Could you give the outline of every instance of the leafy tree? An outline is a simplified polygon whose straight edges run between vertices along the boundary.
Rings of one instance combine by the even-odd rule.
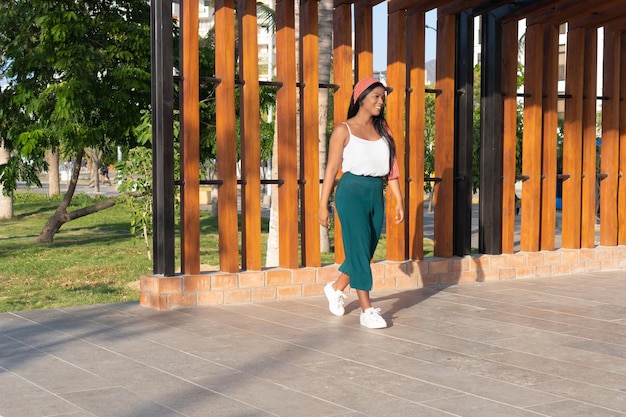
[[[434,149],[435,135],[435,94],[425,94],[425,117],[424,140],[424,168],[425,176],[432,176],[434,173],[434,155],[435,147]],[[427,193],[432,194],[434,184],[431,182],[425,182],[424,187],[424,191]],[[427,88],[434,89],[436,85],[428,85]]]
[[[15,189],[18,179],[39,185],[38,173],[46,170],[45,149],[62,149],[66,157],[73,159],[75,165],[68,190],[56,212],[47,222],[37,240],[41,242],[50,242],[58,229],[67,221],[112,206],[115,201],[70,213],[67,212],[77,183],[83,156],[87,148],[106,150],[112,146],[133,144],[132,128],[140,123],[141,110],[148,108],[150,101],[150,44],[149,5],[143,0],[56,0],[4,0],[0,5],[0,46],[3,56],[0,60],[0,79],[6,76],[7,84],[0,94],[0,105],[5,145],[11,154],[10,161],[0,166],[0,177],[6,193]]]
[[[152,127],[150,114],[147,110],[142,117],[142,122],[135,130],[140,145],[129,150],[123,161],[116,164],[117,173],[116,179],[119,183],[118,189],[121,193],[119,200],[130,208],[131,215],[130,224],[130,232],[134,235],[140,232],[144,240],[148,258],[151,259],[151,250],[150,237],[152,233],[152,223],[153,219],[152,202],[153,185],[152,166],[153,155],[152,150]],[[180,174],[179,162],[180,156],[178,143],[175,143],[175,173]],[[179,123],[174,123],[176,135],[179,129]]]

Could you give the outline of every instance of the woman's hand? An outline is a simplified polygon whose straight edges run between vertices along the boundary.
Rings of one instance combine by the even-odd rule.
[[[327,228],[329,224],[329,211],[327,206],[325,205],[320,205],[320,207],[318,213],[318,221],[322,227],[323,227]]]
[[[396,203],[395,212],[395,223],[397,224],[401,223],[404,219],[404,209],[403,204],[402,202],[398,202]]]
[[[402,196],[400,191],[399,182],[397,178],[389,180],[390,189],[394,197],[396,205],[395,206],[395,215],[394,219],[396,224],[401,223],[404,219],[404,205]]]

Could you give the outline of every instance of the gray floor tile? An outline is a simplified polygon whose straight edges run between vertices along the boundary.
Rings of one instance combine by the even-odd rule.
[[[571,400],[566,400],[534,407],[529,410],[538,412],[544,415],[548,415],[552,417],[624,417],[626,414],[593,405]]]
[[[536,388],[560,397],[566,398],[579,401],[622,413],[626,413],[626,391],[609,389],[589,383],[567,380],[562,380],[557,383],[551,382],[538,385]]]
[[[5,417],[38,417],[60,415],[80,411],[80,408],[73,404],[10,372],[0,369],[0,416]]]
[[[75,404],[93,415],[105,417],[149,417],[160,416],[164,417],[175,416],[180,416],[184,415],[162,405],[139,396],[121,387],[113,387],[104,389],[83,391],[64,394],[62,397],[69,402]]]
[[[494,401],[477,396],[465,395],[453,399],[432,401],[428,402],[427,405],[459,416],[468,417],[502,416],[511,417],[543,417],[544,415],[533,411],[512,406],[505,403]]]

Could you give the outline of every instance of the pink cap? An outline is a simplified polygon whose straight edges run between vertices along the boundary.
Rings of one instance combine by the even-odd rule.
[[[366,90],[372,85],[376,83],[382,83],[378,80],[372,77],[367,77],[358,81],[354,87],[353,96],[353,102],[356,103],[361,94]],[[385,90],[389,90],[386,87]]]

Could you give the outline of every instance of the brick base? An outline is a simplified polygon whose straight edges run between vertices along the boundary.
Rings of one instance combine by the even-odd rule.
[[[372,264],[375,290],[404,290],[436,285],[445,285],[524,278],[535,278],[601,271],[617,270],[626,268],[626,246],[598,247],[591,249],[561,249],[556,251],[526,252],[498,255],[478,255],[449,258],[429,258],[424,260],[399,262],[385,261]],[[293,269],[272,268],[260,271],[244,271],[237,273],[214,272],[197,275],[180,275],[172,277],[145,275],[141,277],[140,302],[142,306],[161,310],[210,305],[245,303],[273,300],[290,299],[322,295],[324,285],[338,276],[338,264],[321,267]]]

